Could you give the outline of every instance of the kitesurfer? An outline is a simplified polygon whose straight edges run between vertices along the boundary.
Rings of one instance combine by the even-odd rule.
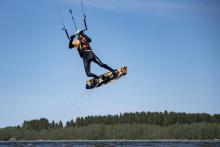
[[[96,75],[97,74],[91,73],[90,69],[91,65],[91,62],[94,62],[99,65],[99,66],[104,68],[112,72],[115,77],[116,75],[116,70],[113,69],[106,64],[102,63],[102,62],[95,54],[90,46],[91,40],[82,30],[78,30],[75,34],[70,37],[69,46],[70,49],[75,48],[78,50],[80,56],[83,60],[85,71],[87,76],[89,77],[100,78]]]

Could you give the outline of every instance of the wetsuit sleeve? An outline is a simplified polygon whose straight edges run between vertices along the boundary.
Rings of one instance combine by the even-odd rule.
[[[71,37],[71,38],[69,42],[69,49],[71,49],[75,47],[72,42],[73,42],[74,37]]]

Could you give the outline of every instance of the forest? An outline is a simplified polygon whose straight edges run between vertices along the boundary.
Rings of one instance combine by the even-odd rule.
[[[48,118],[43,118],[32,120],[24,121],[22,125],[8,127],[0,129],[0,139],[5,141],[14,138],[17,140],[56,140],[60,139],[65,140],[92,139],[92,140],[103,139],[171,139],[220,139],[220,114],[195,113],[175,112],[169,112],[165,111],[163,112],[145,112],[125,113],[117,115],[113,115],[77,117],[76,120],[72,119],[68,121],[64,124],[61,120],[58,122],[53,121],[49,122]]]

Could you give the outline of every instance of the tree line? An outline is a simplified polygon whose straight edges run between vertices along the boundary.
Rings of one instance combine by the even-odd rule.
[[[28,121],[24,121],[22,125],[22,128],[31,129],[37,130],[48,129],[55,129],[62,128],[64,127],[62,121],[60,120],[59,122],[55,122],[54,120],[50,123],[48,119],[44,118],[40,118],[42,119],[37,119]],[[20,126],[17,127],[20,128]]]
[[[110,140],[134,140],[157,139],[192,139],[196,140],[209,139],[220,139],[220,124],[203,122],[202,123],[182,124],[176,124],[168,126],[164,126],[145,124],[115,124],[111,125],[99,124],[94,124],[86,126],[78,127],[66,127],[62,128],[50,129],[34,130],[14,127],[10,127],[2,129],[0,129],[0,140],[8,141],[9,140],[51,140]]]
[[[219,124],[220,122],[220,114],[213,114],[213,115],[205,113],[186,113],[184,112],[180,113],[163,111],[165,112],[145,112],[125,113],[117,115],[108,115],[100,116],[102,115],[95,116],[77,117],[76,120],[71,119],[71,120],[66,122],[65,126],[64,126],[62,121],[56,122],[55,121],[49,122],[48,119],[44,118],[34,120],[26,121],[22,124],[22,128],[38,130],[45,129],[52,129],[76,127],[80,127],[97,124],[113,125],[118,124],[146,124],[151,125],[168,126],[178,124],[185,124],[200,123],[204,122],[209,123],[215,123]]]

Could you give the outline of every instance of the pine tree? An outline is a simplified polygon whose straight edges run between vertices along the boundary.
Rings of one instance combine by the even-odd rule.
[[[51,124],[51,128],[55,128],[55,121],[53,120]]]
[[[61,120],[59,122],[59,128],[63,128],[63,124]]]

